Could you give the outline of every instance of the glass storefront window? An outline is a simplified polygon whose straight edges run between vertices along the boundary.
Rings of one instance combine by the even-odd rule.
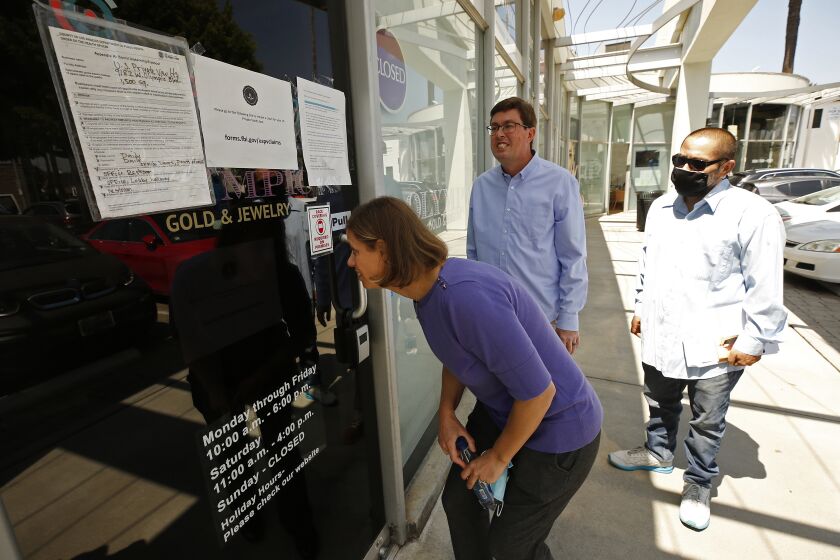
[[[1,108],[4,131],[0,146],[1,193],[11,189],[24,216],[0,216],[0,389],[4,406],[0,422],[26,426],[26,430],[0,430],[0,492],[24,556],[32,558],[132,557],[167,558],[183,553],[206,559],[231,558],[317,557],[356,560],[364,556],[385,524],[373,389],[368,365],[352,368],[337,356],[333,320],[315,324],[311,302],[348,309],[353,277],[339,264],[309,258],[303,228],[303,207],[317,198],[339,211],[351,209],[358,197],[354,186],[305,187],[302,172],[284,169],[209,168],[216,206],[92,223],[30,3],[16,2],[7,5],[1,17],[4,60],[17,77]],[[296,0],[169,0],[165,9],[150,9],[146,3],[83,0],[64,3],[203,45],[207,57],[292,82],[296,75],[343,89],[333,69],[347,66],[344,33],[331,33],[329,12]],[[196,331],[212,322],[222,327],[194,354]],[[250,218],[228,224],[214,218],[225,212]],[[74,26],[46,12],[50,26]],[[331,277],[338,283],[337,302],[328,297]],[[263,280],[248,283],[250,273]]]
[[[610,166],[609,191],[609,212],[623,212],[626,195],[627,169],[627,159],[630,147],[629,141],[632,113],[632,104],[613,106]]]
[[[724,107],[723,128],[728,130],[739,140],[743,140],[746,135],[746,119],[749,108],[749,104],[738,104],[736,105],[728,105]]]
[[[507,98],[517,96],[518,92],[518,79],[514,73],[500,55],[496,54],[495,59],[494,84],[494,103]]]
[[[746,157],[745,169],[768,168],[781,167],[781,162],[783,141],[766,142],[752,141],[748,145]]]
[[[602,101],[587,101],[582,103],[580,126],[581,130],[579,163],[577,173],[581,188],[581,194],[583,198],[585,214],[594,214],[604,212],[604,204],[606,183],[609,169],[607,160],[610,104]]]
[[[476,135],[487,117],[478,113],[475,84],[482,83],[476,68],[478,29],[465,12],[459,10],[453,14],[422,21],[392,26],[386,30],[396,39],[405,61],[405,100],[400,110],[392,111],[382,106],[381,111],[384,151],[385,185],[389,195],[400,197],[413,207],[430,229],[447,242],[452,256],[466,256],[466,230],[470,190],[477,171]],[[393,302],[392,320],[397,343],[396,357],[402,456],[406,481],[410,479],[436,433],[434,418],[439,400],[441,366],[425,341],[411,301],[389,292]],[[377,0],[377,14],[389,16],[413,9],[414,3]],[[507,79],[497,73],[497,82]]]
[[[781,140],[783,139],[787,109],[787,105],[777,104],[758,104],[753,106],[752,110],[749,134],[749,141],[764,141]]]
[[[668,189],[670,161],[671,138],[674,116],[674,103],[662,103],[655,105],[636,108],[634,120],[634,140],[630,155],[631,179],[634,192],[653,191],[659,190],[664,191]],[[632,195],[629,202],[629,209],[635,208],[635,199]]]
[[[661,143],[670,144],[670,138],[673,127],[674,113],[674,103],[661,103],[661,104],[639,107],[635,109],[634,136],[634,142],[637,144],[644,144]]]
[[[495,2],[496,6],[496,24],[497,34],[510,38],[513,44],[516,44],[517,33],[516,10],[517,0],[500,0]]]
[[[719,126],[720,116],[721,109],[723,105],[720,103],[714,103],[712,107],[711,114],[707,119],[706,124],[707,127],[713,127],[715,128]]]
[[[633,186],[636,192],[663,190],[667,189],[670,158],[668,147],[658,144],[646,144],[634,143],[631,159]]]

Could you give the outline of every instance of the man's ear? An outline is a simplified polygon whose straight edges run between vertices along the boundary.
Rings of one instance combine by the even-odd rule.
[[[724,164],[722,168],[723,176],[726,176],[730,174],[733,170],[736,164],[737,163],[733,160],[729,160],[724,163]]]

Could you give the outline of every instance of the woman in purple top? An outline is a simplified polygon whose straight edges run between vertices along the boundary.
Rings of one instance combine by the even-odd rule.
[[[545,540],[553,524],[588,475],[597,453],[603,412],[599,400],[534,299],[511,276],[488,264],[448,257],[447,246],[425,227],[408,205],[396,198],[380,197],[354,209],[346,228],[352,252],[348,262],[366,288],[385,288],[413,300],[429,346],[443,364],[438,443],[454,462],[442,498],[457,559],[499,560],[552,557]],[[512,462],[502,513],[491,521],[471,490],[478,481],[495,482],[506,470]],[[454,414],[465,388],[471,389],[478,401],[465,428]],[[463,435],[476,458],[465,466],[456,447],[456,440]]]

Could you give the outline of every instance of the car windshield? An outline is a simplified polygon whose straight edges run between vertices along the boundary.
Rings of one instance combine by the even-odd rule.
[[[827,204],[840,201],[840,185],[791,200],[790,202],[801,204],[821,206]]]
[[[7,270],[32,266],[65,259],[75,258],[93,251],[88,245],[59,228],[52,225],[35,220],[0,219],[0,270]]]

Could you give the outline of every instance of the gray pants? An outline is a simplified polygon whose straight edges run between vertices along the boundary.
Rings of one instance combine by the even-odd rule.
[[[744,370],[725,373],[711,378],[694,380],[668,378],[652,366],[643,363],[645,378],[644,394],[650,410],[650,419],[646,427],[647,437],[646,447],[662,461],[669,462],[673,461],[679,422],[682,409],[682,394],[687,386],[692,415],[689,432],[685,442],[685,451],[688,465],[684,475],[685,482],[694,483],[709,488],[713,479],[720,473],[716,459],[726,427],[725,417],[730,403],[730,395]]]
[[[461,468],[454,464],[449,473],[441,500],[447,517],[456,560],[541,560],[553,558],[545,541],[554,523],[586,478],[596,458],[600,438],[600,434],[590,443],[578,450],[559,454],[540,453],[523,447],[513,459],[501,517],[490,518],[489,513],[480,506],[474,494],[460,477]],[[470,417],[466,427],[475,440],[478,453],[491,447],[501,432],[492,420],[481,403],[477,403]]]

